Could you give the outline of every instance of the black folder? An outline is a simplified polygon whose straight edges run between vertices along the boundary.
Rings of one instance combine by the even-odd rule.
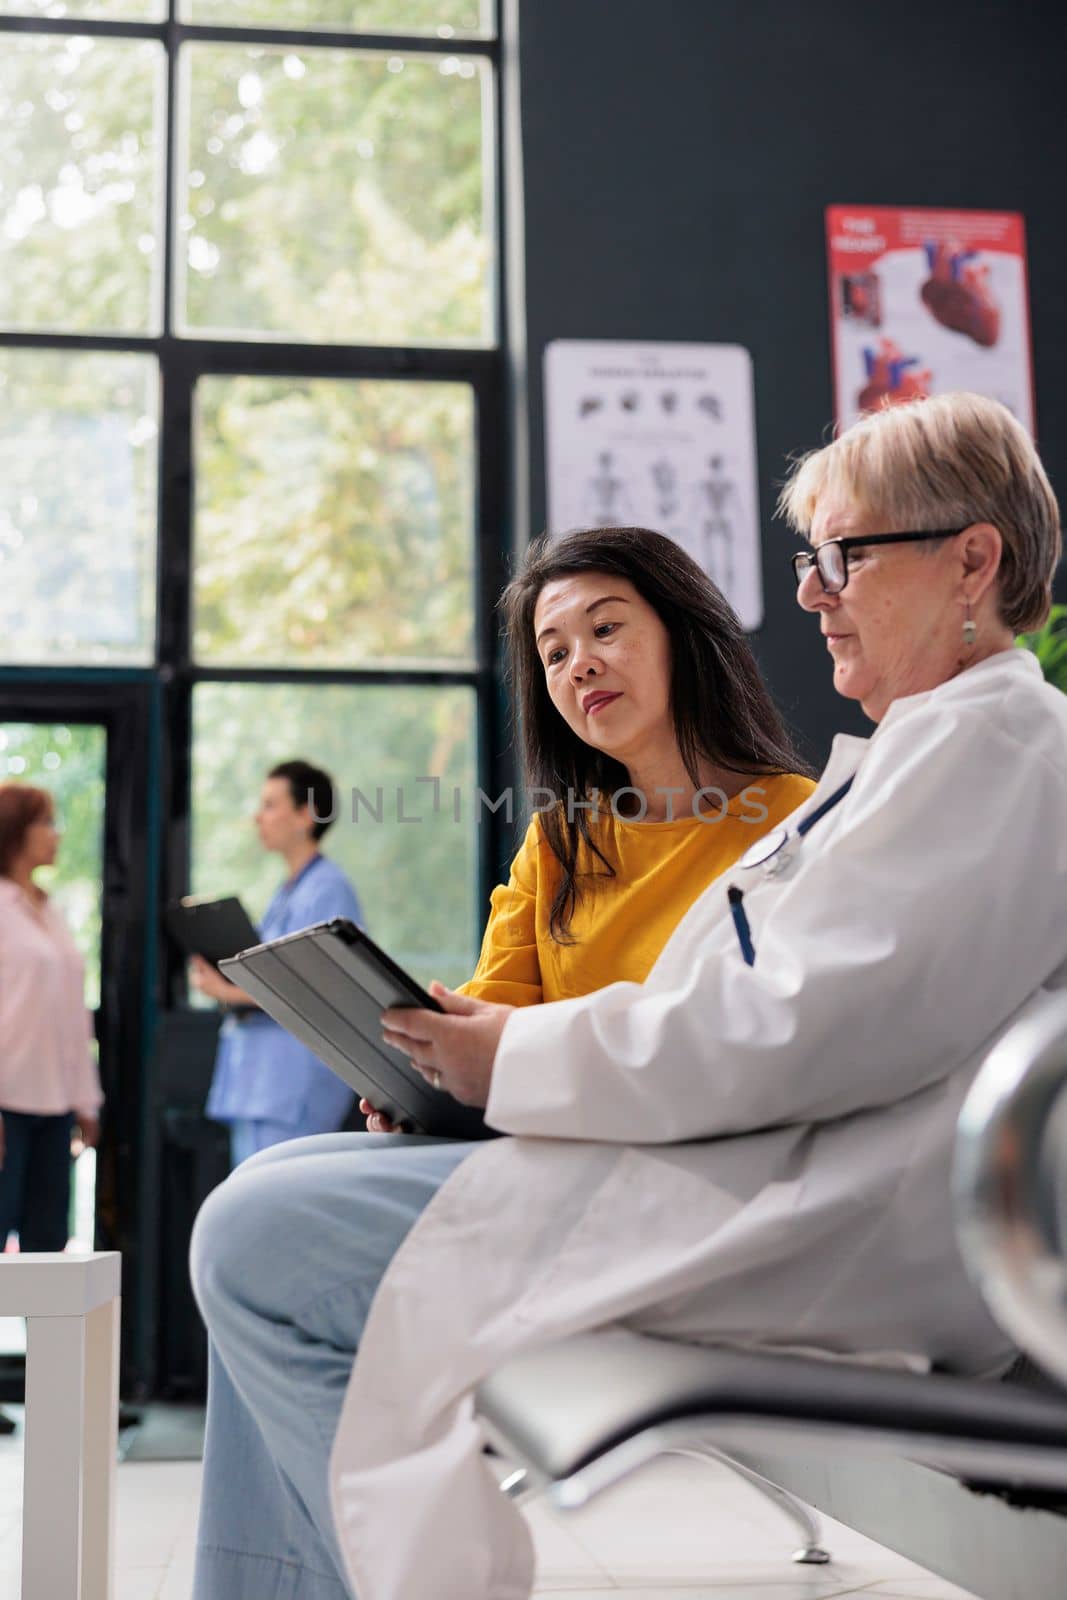
[[[259,933],[238,897],[217,898],[187,897],[166,907],[165,924],[168,932],[186,956],[199,955],[214,965],[259,941]]]
[[[488,1137],[482,1111],[462,1105],[445,1092],[433,1089],[405,1056],[383,1043],[380,1015],[388,1007],[420,1007],[441,1011],[436,1001],[349,919],[334,919],[256,946],[220,962],[220,971],[257,1001],[264,1011],[311,1050],[347,1083],[393,1121],[421,1134],[461,1139]]]

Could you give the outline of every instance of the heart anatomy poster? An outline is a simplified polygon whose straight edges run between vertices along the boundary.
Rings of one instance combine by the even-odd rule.
[[[1018,213],[833,205],[826,212],[829,264],[836,419],[842,429],[866,411],[924,395],[968,389],[1002,401],[1030,431],[1034,431],[1033,385],[1024,222]]]
[[[557,340],[545,352],[545,388],[548,524],[553,534],[594,526],[645,526],[670,536],[713,578],[750,632],[761,625],[763,609],[752,361],[748,351],[738,345]]]

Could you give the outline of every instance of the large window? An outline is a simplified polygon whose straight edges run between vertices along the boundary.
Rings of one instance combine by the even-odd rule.
[[[459,982],[471,972],[488,894],[513,841],[494,607],[505,572],[498,142],[499,49],[492,0],[0,0],[0,773],[50,787],[65,831],[52,886],[85,954],[107,1106],[101,1149],[79,1159],[74,1237],[124,1251],[124,1384],[188,1381],[159,1325],[181,1301],[167,1260],[186,1258],[178,1213],[201,1182],[213,1131],[199,1121],[213,1049],[209,1019],[188,1009],[183,961],[163,935],[163,904],[182,893],[237,894],[259,915],[285,866],[261,850],[251,819],[266,770],[301,755],[334,772],[341,805],[325,847],[353,877],[372,933],[419,978]]]
[[[161,694],[162,745],[154,752],[165,849],[160,894],[238,892],[258,911],[283,868],[261,854],[248,820],[267,767],[299,754],[330,767],[342,790],[342,812],[327,846],[352,871],[373,931],[420,976],[459,980],[471,970],[487,882],[501,853],[504,816],[475,801],[502,788],[492,606],[502,573],[496,17],[489,0],[0,0],[0,672],[149,677]],[[449,801],[432,806],[433,779]]]

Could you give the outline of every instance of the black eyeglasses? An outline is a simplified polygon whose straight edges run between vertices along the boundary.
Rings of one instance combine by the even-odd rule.
[[[813,549],[798,552],[790,558],[798,589],[809,571],[814,567],[817,572],[824,592],[831,594],[840,593],[848,583],[848,550],[855,548],[911,542],[942,540],[953,537],[966,530],[962,528],[949,530],[885,533],[826,540]]]

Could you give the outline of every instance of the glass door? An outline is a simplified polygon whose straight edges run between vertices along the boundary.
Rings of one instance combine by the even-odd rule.
[[[61,838],[57,864],[38,873],[36,881],[50,894],[71,932],[85,963],[86,1005],[96,1015],[100,1002],[104,819],[107,741],[106,728],[101,724],[0,722],[0,781],[19,781],[45,789],[53,796]],[[88,1150],[76,1163],[77,1206],[72,1203],[71,1247],[85,1252],[92,1248],[93,1185],[96,1153]]]
[[[158,693],[146,673],[85,674],[79,682],[63,682],[49,672],[0,671],[0,781],[26,782],[50,791],[61,833],[56,865],[40,871],[38,881],[53,897],[85,960],[85,1000],[95,1019],[95,1046],[105,1099],[98,1150],[76,1152],[67,1250],[120,1249],[124,1254],[123,1371],[125,1390],[139,1386],[151,1337],[148,1308],[152,1287],[146,1268],[155,1257],[154,1174],[145,1136],[150,1100],[148,1045],[154,1023],[156,869],[160,842],[155,798],[160,786],[158,759]],[[22,1374],[10,1362],[23,1347],[22,1324],[0,1323],[0,1400],[15,1400]],[[0,1246],[17,1249],[16,1235]]]

